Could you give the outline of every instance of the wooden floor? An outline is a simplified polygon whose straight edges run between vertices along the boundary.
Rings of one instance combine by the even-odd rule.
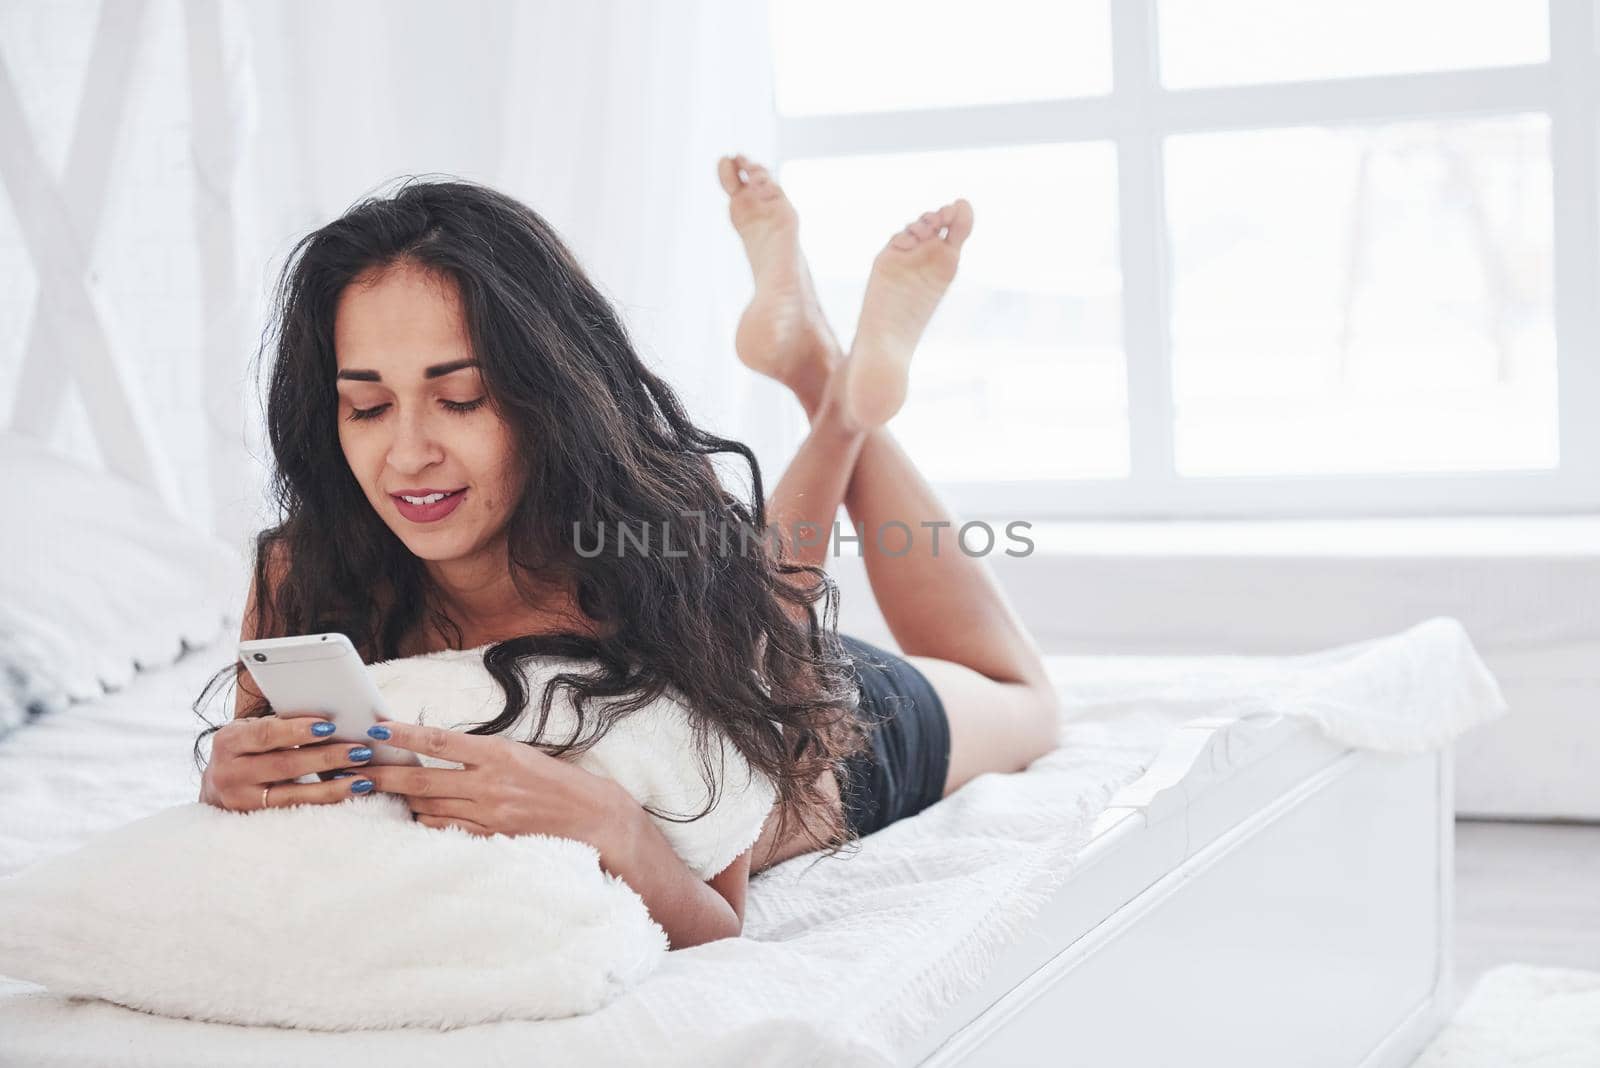
[[[1483,971],[1502,963],[1517,962],[1600,970],[1600,824],[1578,824],[1458,821],[1456,827],[1456,970],[1458,995],[1463,998]]]

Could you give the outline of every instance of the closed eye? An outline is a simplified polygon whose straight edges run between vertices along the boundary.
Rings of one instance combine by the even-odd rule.
[[[466,402],[458,402],[441,399],[441,404],[446,410],[460,414],[472,412],[482,407],[486,401],[486,397],[481,397],[472,401]],[[368,408],[352,408],[349,417],[352,421],[362,421],[377,418],[391,405],[382,404]]]

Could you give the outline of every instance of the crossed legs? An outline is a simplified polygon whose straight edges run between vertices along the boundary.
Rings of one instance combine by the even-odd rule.
[[[912,351],[955,272],[962,244],[972,229],[972,209],[962,199],[922,216],[892,238],[874,262],[850,354],[845,356],[821,312],[798,241],[798,219],[791,204],[767,171],[739,156],[720,160],[718,171],[755,276],[756,292],[739,325],[735,348],[745,364],[788,385],[807,412],[811,431],[771,493],[768,519],[786,532],[803,523],[821,535],[797,551],[808,562],[826,566],[832,528],[841,503],[863,535],[860,547],[875,598],[902,654],[928,678],[944,705],[950,722],[952,752],[945,795],[982,773],[1019,771],[1055,745],[1057,702],[1035,644],[1009,604],[984,560],[961,553],[953,543],[959,525],[884,424],[904,403]],[[897,520],[915,534],[902,556],[904,534],[897,527],[885,531],[883,552],[875,533]],[[781,847],[772,857],[756,857],[758,869],[789,855]],[[925,523],[941,523],[937,554]]]

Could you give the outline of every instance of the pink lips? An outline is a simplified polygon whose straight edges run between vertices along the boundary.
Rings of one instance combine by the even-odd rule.
[[[451,491],[439,489],[425,489],[413,490],[409,489],[403,492],[408,496],[423,497],[436,493],[446,493],[445,497],[437,502],[423,505],[413,504],[397,493],[391,496],[402,516],[416,523],[432,523],[443,519],[456,509],[464,497],[466,489]]]

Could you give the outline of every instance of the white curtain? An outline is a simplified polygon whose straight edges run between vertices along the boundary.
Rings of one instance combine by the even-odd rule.
[[[261,521],[259,404],[246,365],[259,341],[270,283],[295,240],[397,175],[447,173],[490,183],[529,204],[560,230],[602,289],[618,303],[645,359],[679,389],[703,426],[755,448],[770,485],[804,427],[799,409],[782,389],[737,364],[731,338],[751,282],[713,170],[717,156],[735,150],[770,158],[775,143],[766,4],[726,0],[557,2],[373,0],[239,4],[226,0],[0,5],[0,59],[39,157],[44,189],[5,176],[10,211],[0,209],[0,395],[14,425],[117,467],[116,438],[104,435],[105,408],[80,381],[46,411],[20,393],[27,377],[70,380],[78,335],[64,328],[29,339],[35,307],[68,307],[56,296],[75,275],[70,255],[42,267],[17,220],[51,198],[50,182],[69,194],[72,151],[81,154],[72,232],[54,231],[55,247],[76,242],[91,250],[89,269],[76,271],[97,309],[110,360],[123,371],[134,420],[153,436],[187,518],[241,546]],[[120,99],[104,86],[93,100],[95,35],[136,50]],[[104,156],[102,195],[81,175]]]

